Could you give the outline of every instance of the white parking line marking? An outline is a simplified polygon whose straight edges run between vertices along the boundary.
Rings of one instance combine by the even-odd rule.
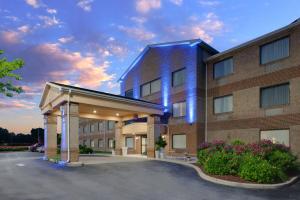
[[[15,165],[21,167],[25,166],[23,163],[19,163],[17,164]]]

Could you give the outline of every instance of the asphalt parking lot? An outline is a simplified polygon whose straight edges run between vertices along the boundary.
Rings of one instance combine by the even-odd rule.
[[[116,200],[157,200],[161,199],[166,200],[170,199],[175,200],[230,200],[257,200],[268,199],[277,200],[300,199],[300,184],[299,182],[291,186],[277,190],[251,190],[235,188],[218,185],[202,180],[193,169],[175,164],[156,161],[148,161],[128,162],[96,164],[82,167],[70,168],[57,165],[40,159],[41,154],[36,153],[22,152],[20,153],[0,153],[0,199],[5,200],[9,199],[13,200],[26,199],[70,199],[74,200],[81,199],[87,200],[91,199]]]

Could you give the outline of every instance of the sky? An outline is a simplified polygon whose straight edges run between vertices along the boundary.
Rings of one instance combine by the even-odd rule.
[[[118,0],[0,0],[0,49],[5,51],[4,56],[10,60],[21,57],[25,62],[24,67],[16,72],[24,78],[18,83],[25,92],[12,98],[5,97],[0,95],[0,126],[16,133],[28,133],[32,128],[43,127],[43,119],[38,106],[44,86],[47,81],[52,81],[118,94],[119,88],[118,79],[131,63],[147,44],[199,38],[218,50],[223,51],[254,38],[289,24],[300,17],[299,9],[300,5],[300,0],[248,0]]]

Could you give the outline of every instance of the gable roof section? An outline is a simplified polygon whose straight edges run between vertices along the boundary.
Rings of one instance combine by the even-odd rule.
[[[47,96],[49,90],[51,86],[56,88],[60,90],[58,91],[65,92],[63,91],[67,92],[70,90],[72,90],[72,92],[77,93],[89,95],[92,95],[108,99],[116,100],[125,102],[134,103],[157,108],[162,108],[162,105],[146,101],[123,96],[119,95],[112,94],[98,91],[94,90],[87,89],[59,83],[53,82],[47,82],[44,90],[43,93],[39,107],[43,107],[42,106]]]
[[[192,47],[196,45],[200,46],[201,47],[214,54],[219,53],[218,51],[200,39],[193,39],[189,40],[177,41],[161,43],[151,44],[147,45],[143,50],[135,59],[132,63],[126,70],[119,79],[118,82],[121,82],[126,76],[136,65],[147,52],[152,48],[162,47],[173,46],[184,45],[188,45]]]

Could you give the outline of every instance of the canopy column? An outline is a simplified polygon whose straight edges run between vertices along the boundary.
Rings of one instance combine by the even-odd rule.
[[[155,142],[159,136],[160,134],[160,117],[156,116],[148,116],[147,123],[148,128],[147,131],[147,157],[151,157],[154,158],[155,156]]]
[[[116,155],[122,155],[122,147],[126,146],[124,144],[124,138],[122,134],[123,121],[121,119],[116,123],[115,130],[115,149]]]
[[[53,158],[56,156],[57,152],[57,118],[55,115],[49,114],[45,114],[44,117],[44,144],[45,150],[44,155],[44,159],[48,159]]]
[[[61,127],[62,125],[61,131],[62,129],[61,144],[61,159],[62,161],[71,162],[78,162],[79,158],[79,108],[78,104],[74,103],[65,103],[60,107],[61,111],[62,120]]]

